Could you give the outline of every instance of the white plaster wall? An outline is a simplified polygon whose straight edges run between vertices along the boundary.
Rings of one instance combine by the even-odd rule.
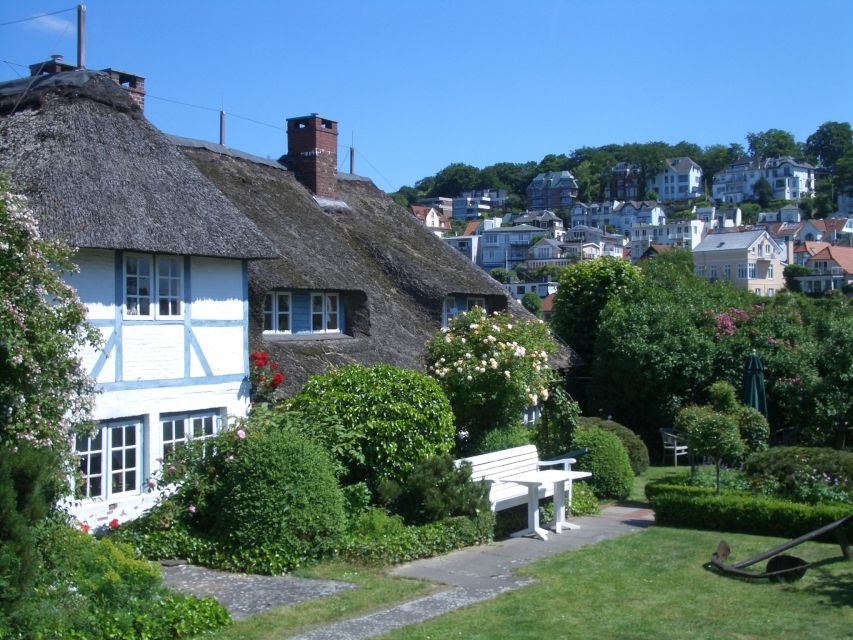
[[[235,260],[193,257],[191,261],[192,280],[191,284],[192,306],[192,319],[241,320],[243,316],[243,279],[241,261]]]
[[[116,358],[116,349],[114,348],[108,355],[103,367],[96,379],[97,383],[115,382]],[[84,370],[91,374],[94,367],[104,350],[85,349],[82,354],[82,361]],[[106,347],[108,341],[114,332],[114,328],[110,327],[101,327],[99,330],[102,336],[102,346]]]
[[[123,355],[123,380],[128,381],[181,378],[184,376],[184,324],[147,324],[125,324],[122,329]]]
[[[223,375],[244,372],[244,364],[243,327],[200,327],[193,327],[193,332],[204,355],[214,375]],[[203,375],[202,371],[196,372],[192,370],[192,375]]]
[[[115,251],[106,250],[81,249],[73,260],[80,268],[79,273],[66,275],[66,281],[76,289],[82,303],[86,306],[88,319],[93,320],[99,319],[113,320],[115,316],[114,298],[115,294]]]

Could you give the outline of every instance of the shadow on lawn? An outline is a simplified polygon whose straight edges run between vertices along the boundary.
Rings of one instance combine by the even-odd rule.
[[[815,571],[817,575],[813,579],[815,583],[807,587],[804,591],[827,598],[827,605],[853,607],[853,573],[840,574],[830,572],[825,566],[840,563],[848,563],[853,564],[853,560],[846,560],[841,557],[831,558],[815,563],[808,571]]]

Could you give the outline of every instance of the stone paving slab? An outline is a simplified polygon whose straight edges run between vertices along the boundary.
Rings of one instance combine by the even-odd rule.
[[[228,573],[191,565],[162,566],[162,575],[166,584],[179,591],[201,597],[206,596],[214,597],[226,608],[234,619],[240,619],[268,609],[325,597],[346,589],[355,588],[353,584],[339,581],[306,579],[287,575],[283,576],[270,576]]]

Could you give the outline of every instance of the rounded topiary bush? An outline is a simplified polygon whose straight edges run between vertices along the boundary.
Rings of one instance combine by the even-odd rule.
[[[618,437],[627,450],[632,471],[636,475],[640,475],[648,469],[650,462],[648,449],[642,439],[633,431],[617,422],[596,417],[580,417],[579,422],[580,428],[586,430],[594,428],[599,428],[614,434]]]
[[[338,423],[321,422],[315,435],[335,455],[346,470],[344,481],[348,485],[364,480],[373,491],[383,479],[402,481],[418,461],[447,452],[453,447],[455,435],[454,417],[448,400],[437,382],[424,374],[383,364],[378,364],[368,368],[360,365],[348,365],[328,373],[310,378],[301,392],[286,403],[285,408],[299,412],[308,420],[314,417],[330,418]],[[339,447],[339,434],[342,428],[351,443],[345,447]],[[324,434],[322,429],[333,430]]]
[[[588,453],[578,457],[573,469],[592,472],[592,476],[588,481],[598,498],[626,499],[630,492],[633,484],[633,475],[627,451],[618,437],[612,433],[599,428],[576,431],[573,447],[577,448],[588,448]]]
[[[263,429],[249,432],[241,441],[233,457],[221,466],[217,485],[207,505],[217,516],[211,533],[229,548],[250,550],[267,547],[285,555],[284,565],[296,566],[306,559],[320,556],[333,549],[340,538],[345,520],[343,496],[328,455],[318,444],[301,435],[283,430]]]

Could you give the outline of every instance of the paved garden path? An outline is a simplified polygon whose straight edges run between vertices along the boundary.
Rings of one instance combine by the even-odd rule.
[[[530,538],[515,538],[463,549],[443,556],[407,563],[391,570],[392,575],[433,581],[448,585],[447,589],[406,603],[317,629],[298,637],[305,640],[354,640],[378,636],[397,628],[418,623],[470,604],[490,599],[502,593],[530,584],[533,580],[516,576],[514,571],[543,557],[635,532],[647,527],[655,521],[651,510],[628,506],[610,506],[603,508],[601,515],[571,519],[582,528],[549,536],[548,542]],[[237,619],[268,608],[324,596],[352,586],[344,583],[289,577],[245,576],[215,572],[194,567],[165,567],[164,573],[167,583],[187,592],[216,597]]]

